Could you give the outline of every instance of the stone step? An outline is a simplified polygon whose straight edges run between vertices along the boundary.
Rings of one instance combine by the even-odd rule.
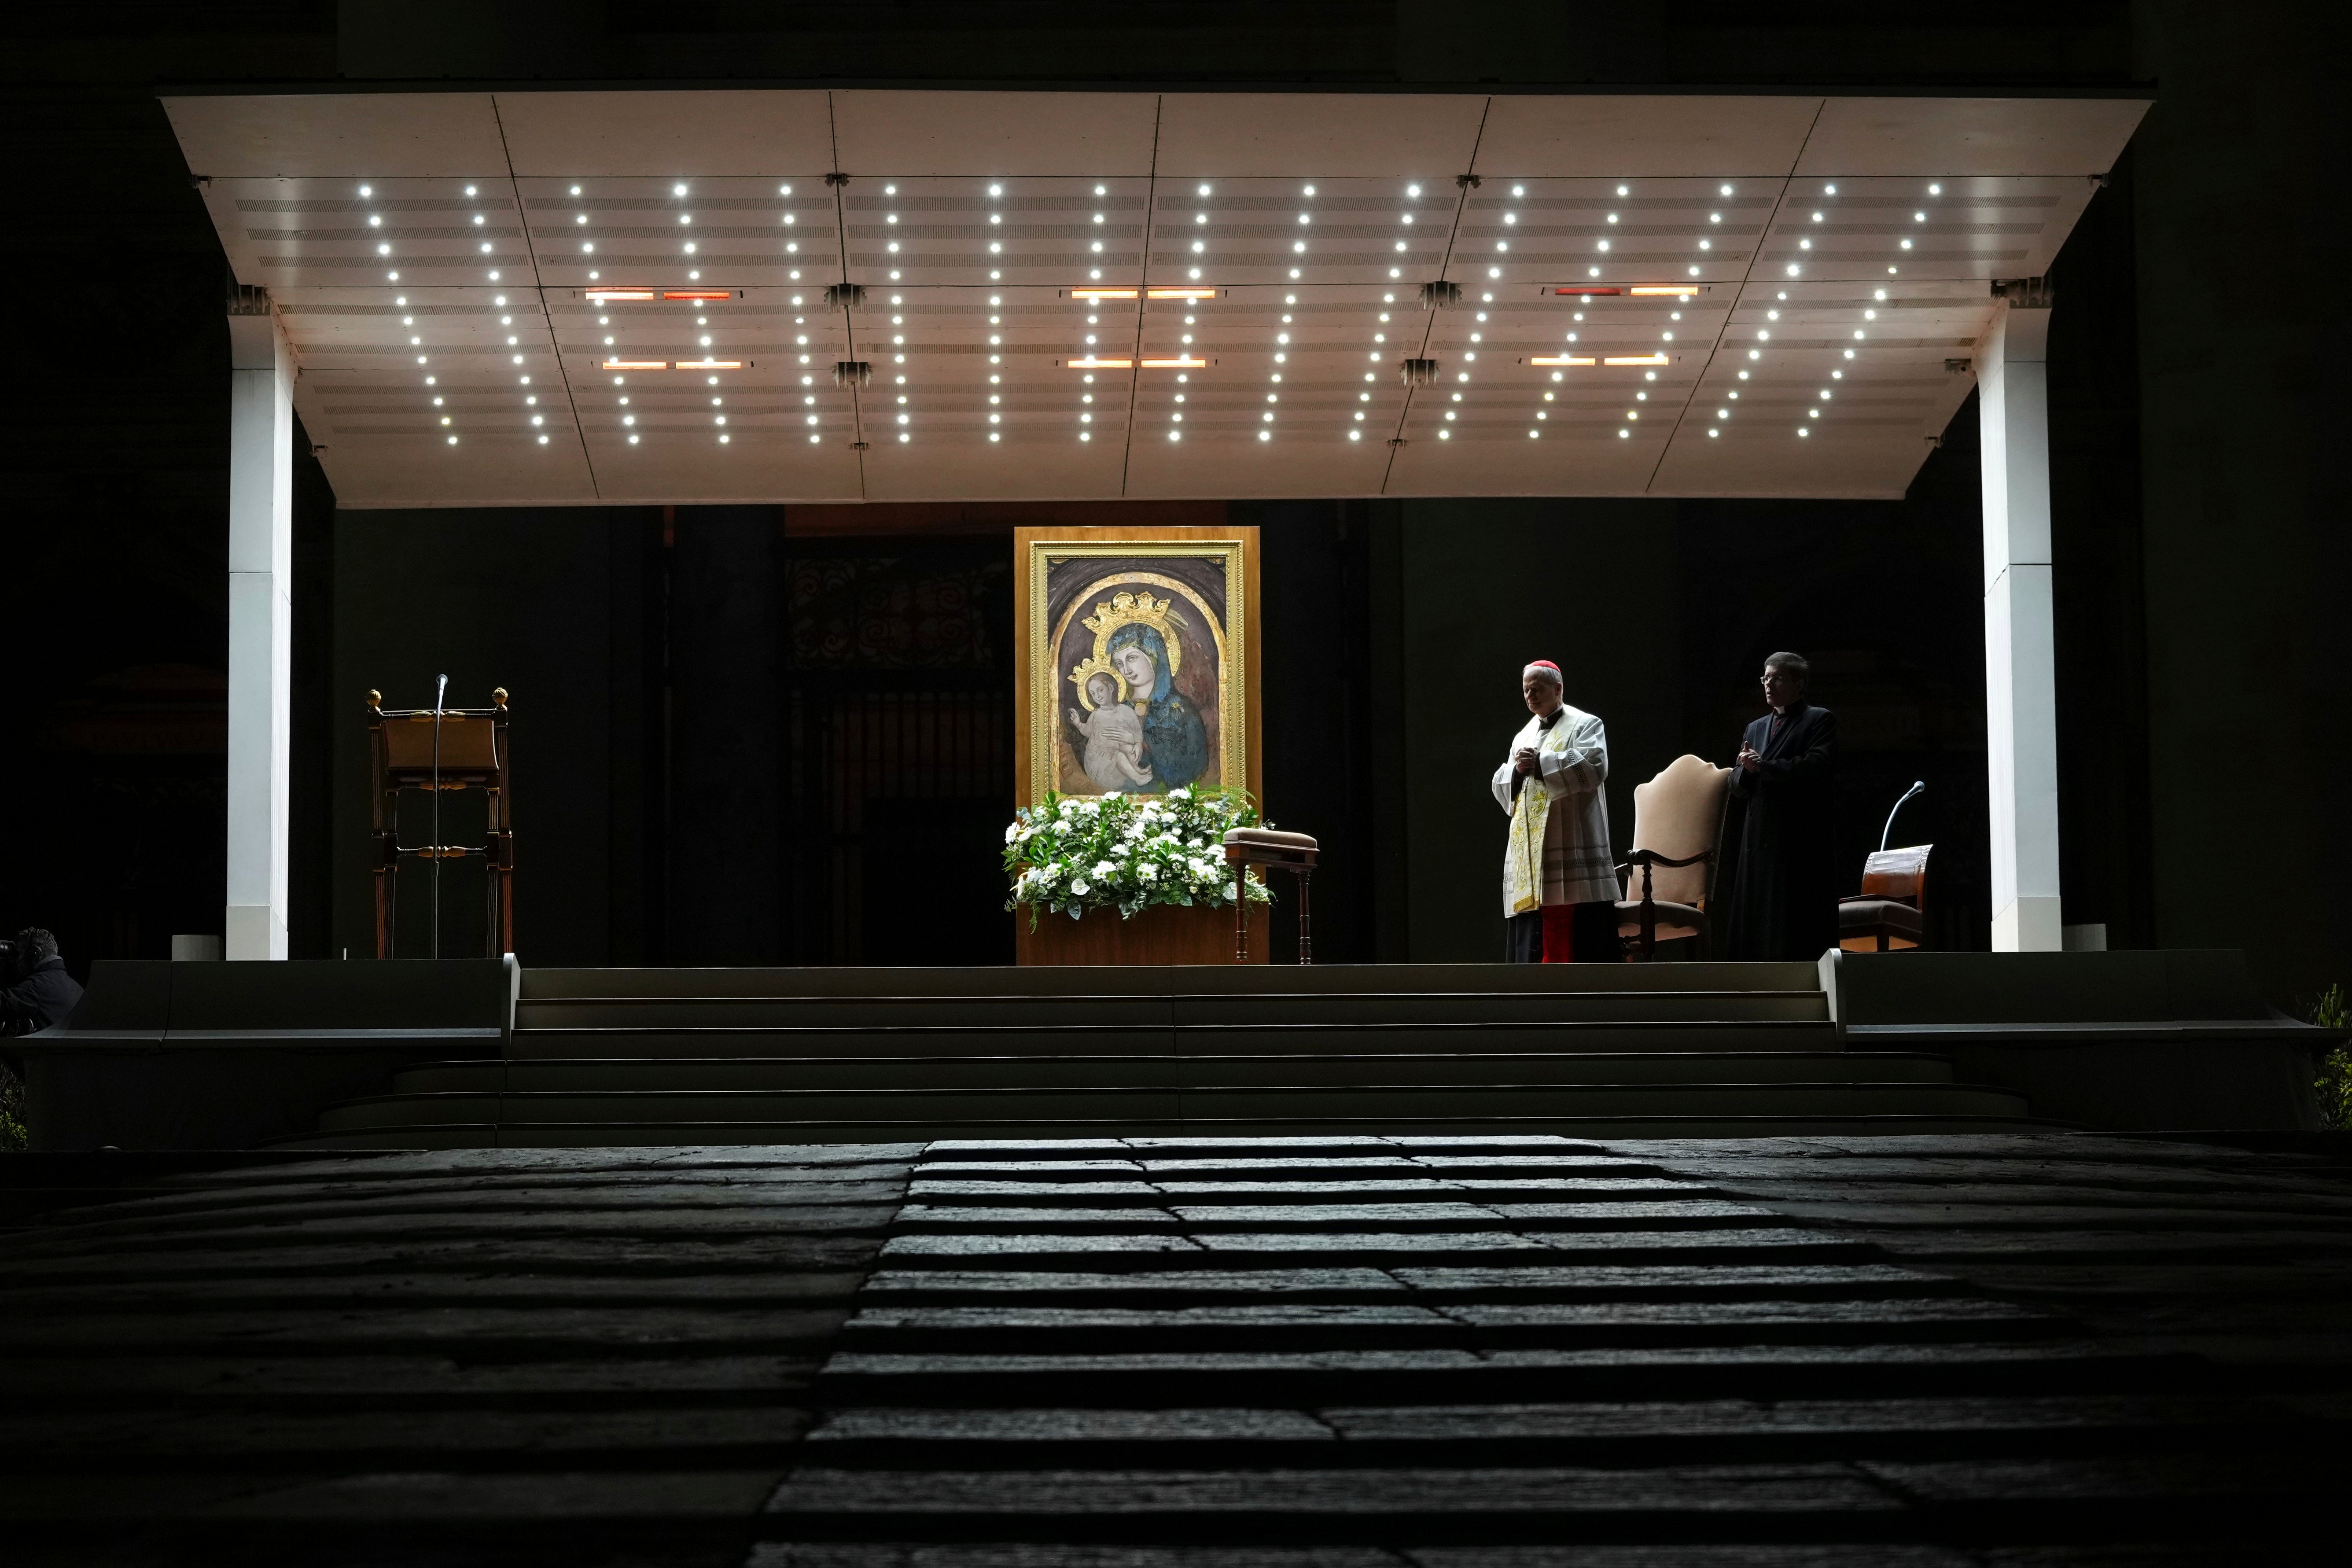
[[[525,1002],[611,998],[849,998],[944,996],[1201,995],[1276,996],[1460,993],[1464,994],[1708,991],[1821,994],[1819,969],[1813,963],[1663,963],[1617,965],[1381,964],[1314,966],[1012,967],[935,968],[524,969],[521,996]]]
[[[2055,1125],[2021,1113],[1994,1115],[1877,1110],[1860,1114],[1534,1115],[1517,1118],[1401,1116],[1354,1119],[1150,1121],[1125,1118],[1047,1123],[1036,1121],[665,1121],[386,1122],[320,1131],[271,1143],[273,1150],[684,1149],[786,1147],[872,1142],[1040,1138],[1099,1139],[1234,1135],[1304,1138],[1440,1135],[1454,1132],[1636,1140],[1936,1137],[2051,1131]],[[1338,1250],[1327,1249],[1312,1261],[1329,1262]]]
[[[977,1026],[946,1022],[897,1028],[659,1027],[518,1027],[509,1047],[513,1058],[800,1057],[1139,1056],[1330,1053],[1350,1055],[1598,1052],[1672,1054],[1733,1050],[1811,1052],[1834,1049],[1834,1029],[1829,1023],[1717,1020],[1528,1024],[1505,1023],[1234,1026],[1192,1029],[1139,1023],[1051,1028]]]
[[[334,1105],[299,1147],[627,1146],[677,1142],[732,1145],[879,1140],[1490,1133],[1717,1136],[2016,1129],[2038,1125],[2019,1095],[1956,1082],[1947,1056],[1914,1050],[1843,1052],[1814,965],[1664,963],[1574,966],[1454,965],[937,970],[526,971],[515,1026],[500,1059],[423,1063],[401,1071],[388,1091]]]
[[[758,1028],[1023,1027],[1047,1028],[1216,1027],[1244,1025],[1568,1025],[1636,1022],[1828,1022],[1826,997],[1817,990],[1654,988],[1546,992],[1427,993],[1400,988],[1331,994],[1302,994],[1199,995],[1127,994],[1106,984],[1098,993],[1034,996],[982,992],[930,995],[873,994],[865,996],[614,995],[520,999],[516,1017],[518,1027]]]
[[[1950,1083],[1948,1060],[1927,1054],[1750,1051],[1733,1053],[1625,1053],[1244,1056],[1118,1056],[783,1057],[526,1058],[443,1062],[404,1070],[394,1078],[394,1093],[695,1090],[1013,1089],[1088,1086],[1148,1090],[1218,1088],[1480,1087],[1493,1085],[1606,1085],[1781,1082]]]
[[[1836,1118],[1904,1115],[2027,1121],[2031,1112],[2021,1098],[2001,1091],[1951,1084],[1833,1081],[1553,1085],[1163,1088],[821,1089],[772,1090],[458,1091],[366,1097],[332,1107],[320,1118],[320,1132],[471,1121],[502,1125],[608,1122],[854,1124],[901,1128],[881,1137],[1009,1136],[1027,1128],[1055,1128],[1051,1136],[1087,1136],[1102,1128],[1172,1131],[1204,1123],[1377,1124],[1407,1127],[1433,1122],[1605,1121],[1626,1116],[1695,1119]],[[914,1130],[982,1123],[1001,1131],[983,1135]]]

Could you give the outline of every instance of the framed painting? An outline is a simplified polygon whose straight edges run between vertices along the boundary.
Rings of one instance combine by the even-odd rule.
[[[1258,569],[1256,529],[1198,527],[1121,528],[1018,528],[1015,698],[1024,731],[1015,771],[1019,804],[1034,805],[1049,792],[1079,796],[1163,793],[1181,785],[1260,787],[1257,638]]]

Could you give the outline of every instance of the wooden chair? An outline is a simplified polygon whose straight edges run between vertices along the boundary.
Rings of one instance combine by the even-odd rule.
[[[433,860],[479,856],[486,861],[489,957],[514,952],[512,890],[514,855],[511,814],[508,692],[501,687],[493,691],[491,709],[441,709],[437,727],[434,709],[384,710],[380,691],[367,692],[373,786],[372,827],[375,845],[375,929],[377,958],[394,956],[399,871],[403,857]],[[404,847],[397,842],[397,805],[403,791],[436,789],[445,791],[481,788],[488,795],[486,843],[478,847],[435,845]]]
[[[1922,947],[1925,940],[1924,894],[1931,844],[1876,851],[1866,858],[1861,893],[1839,900],[1839,945],[1843,951],[1881,952]]]
[[[1620,938],[1628,942],[1628,957],[1646,962],[1654,958],[1658,942],[1704,936],[1709,929],[1708,907],[1729,788],[1730,772],[1686,753],[1633,792],[1635,816],[1633,850],[1616,870],[1626,879],[1618,908]],[[1632,876],[1637,868],[1641,876],[1637,897]]]
[[[1223,840],[1228,863],[1233,868],[1236,883],[1236,963],[1248,963],[1247,902],[1241,885],[1250,865],[1284,868],[1294,874],[1298,892],[1298,964],[1312,965],[1309,885],[1318,853],[1318,841],[1310,836],[1263,828],[1236,828],[1228,831]]]

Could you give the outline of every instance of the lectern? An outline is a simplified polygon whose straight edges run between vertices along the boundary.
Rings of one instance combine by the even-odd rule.
[[[512,900],[513,852],[508,691],[496,688],[490,709],[384,710],[379,690],[367,692],[373,786],[372,810],[375,856],[375,936],[378,959],[394,956],[399,875],[404,858],[445,859],[480,856],[486,863],[489,957],[514,951]],[[472,788],[487,792],[487,833],[482,846],[402,845],[398,842],[397,808],[404,791],[458,791]]]

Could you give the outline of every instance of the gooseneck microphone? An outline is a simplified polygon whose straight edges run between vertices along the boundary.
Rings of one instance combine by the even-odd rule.
[[[1893,824],[1902,806],[1914,797],[1923,793],[1926,787],[1924,781],[1918,781],[1914,784],[1896,803],[1890,812],[1882,834],[1881,853],[1885,852],[1887,847]]]

